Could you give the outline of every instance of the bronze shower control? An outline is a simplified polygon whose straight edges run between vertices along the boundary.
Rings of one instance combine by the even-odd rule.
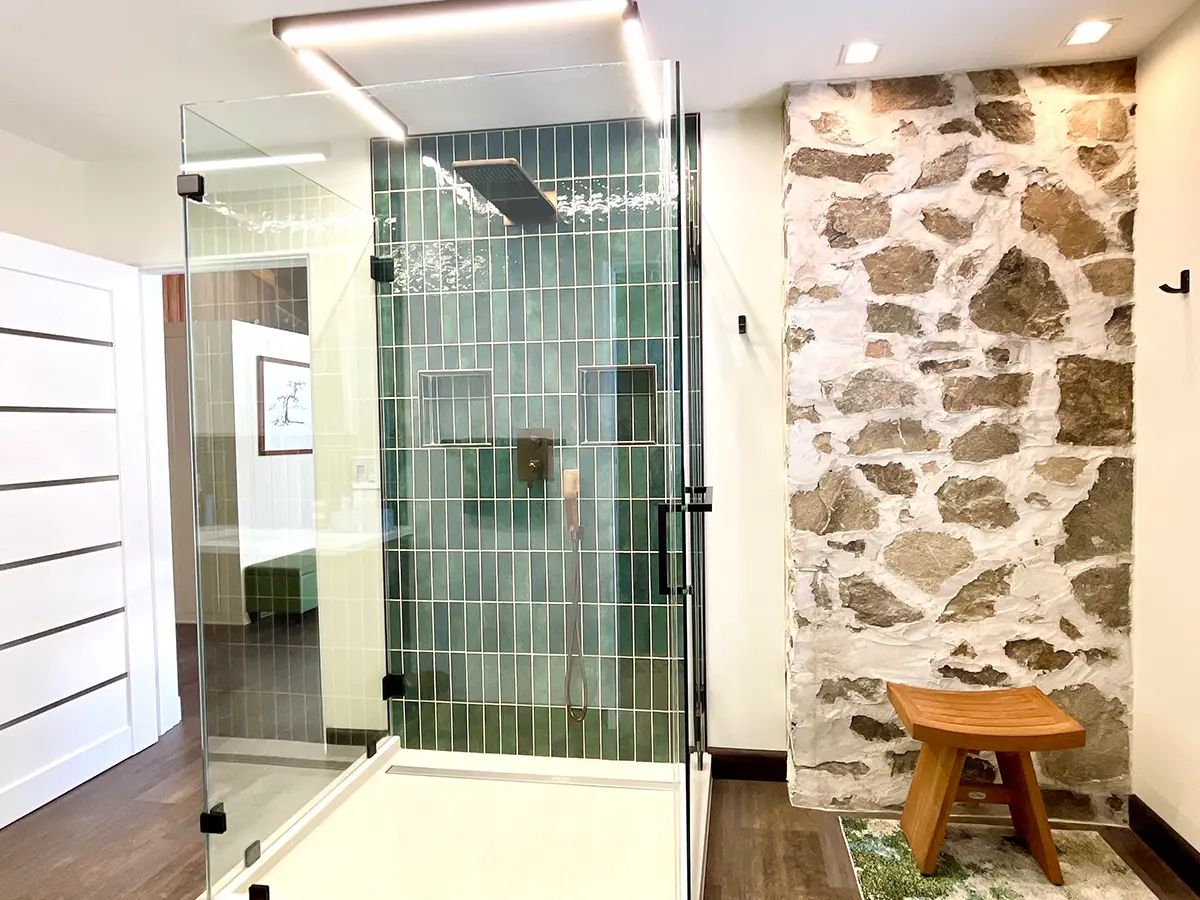
[[[530,486],[540,482],[552,480],[552,467],[553,433],[548,429],[523,429],[518,432],[516,441],[517,455],[517,475],[520,480]]]

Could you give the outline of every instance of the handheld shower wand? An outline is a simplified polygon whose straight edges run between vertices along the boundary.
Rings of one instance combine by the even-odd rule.
[[[586,673],[583,668],[581,613],[582,578],[581,563],[581,543],[582,535],[579,500],[580,488],[580,471],[576,469],[565,469],[562,474],[564,499],[564,521],[572,542],[574,560],[573,599],[570,606],[567,639],[567,657],[565,670],[564,691],[568,713],[573,721],[583,722],[588,711],[589,700]],[[577,680],[580,686],[580,701],[576,705],[571,688]]]

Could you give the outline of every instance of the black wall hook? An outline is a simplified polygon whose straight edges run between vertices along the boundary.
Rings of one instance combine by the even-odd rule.
[[[1181,271],[1180,278],[1180,286],[1176,287],[1166,284],[1160,285],[1160,290],[1173,294],[1190,294],[1190,270],[1185,269]]]

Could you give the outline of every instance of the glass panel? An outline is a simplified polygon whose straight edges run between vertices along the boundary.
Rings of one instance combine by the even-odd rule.
[[[284,254],[301,255],[287,240],[330,239],[330,260],[343,262],[342,294],[318,311],[312,286],[314,417],[320,653],[359,653],[352,686],[324,680],[325,698],[360,685],[353,735],[376,728],[384,664],[393,691],[382,726],[393,736],[332,787],[341,805],[280,836],[280,849],[230,886],[259,879],[291,897],[314,896],[324,872],[338,870],[338,893],[388,889],[405,896],[686,896],[688,889],[688,722],[686,596],[660,587],[659,548],[671,587],[686,584],[683,520],[684,407],[679,152],[669,115],[662,126],[641,118],[632,68],[616,65],[370,88],[372,94],[418,132],[402,143],[374,136],[334,97],[320,93],[209,106],[193,121],[261,147],[331,147],[327,182],[371,197],[374,237],[350,203],[284,169],[246,170],[226,189],[210,178],[205,205],[189,204],[189,240],[231,220]],[[373,530],[357,528],[356,569],[321,555],[321,534],[373,504]],[[520,182],[553,203],[555,219],[512,224],[495,185]],[[336,396],[360,417],[323,428],[321,400]],[[369,255],[392,264],[392,275],[373,287],[364,280]],[[342,631],[325,643],[327,609],[341,603],[347,612]],[[655,64],[670,111],[676,108],[674,67]],[[316,207],[289,194],[278,178],[324,193]],[[192,247],[192,295],[200,297],[204,256]],[[261,194],[289,205],[285,223],[264,212]],[[343,352],[321,353],[323,334],[339,334]],[[245,792],[210,790],[212,800],[244,801]],[[332,481],[368,465],[359,483]],[[217,876],[222,837],[210,842]],[[360,842],[345,835],[370,820]],[[659,507],[673,510],[659,529]]]
[[[195,449],[206,806],[223,806],[229,831],[208,837],[209,884],[219,884],[270,843],[282,826],[339,778],[388,727],[379,687],[385,666],[379,514],[377,380],[374,357],[355,352],[375,335],[368,258],[374,229],[371,215],[286,167],[264,169],[206,172],[204,202],[185,204]],[[184,110],[185,163],[258,153],[192,110]]]

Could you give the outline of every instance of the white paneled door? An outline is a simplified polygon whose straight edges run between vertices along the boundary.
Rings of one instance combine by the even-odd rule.
[[[161,287],[134,269],[0,233],[0,828],[148,746],[179,720],[167,490]]]

